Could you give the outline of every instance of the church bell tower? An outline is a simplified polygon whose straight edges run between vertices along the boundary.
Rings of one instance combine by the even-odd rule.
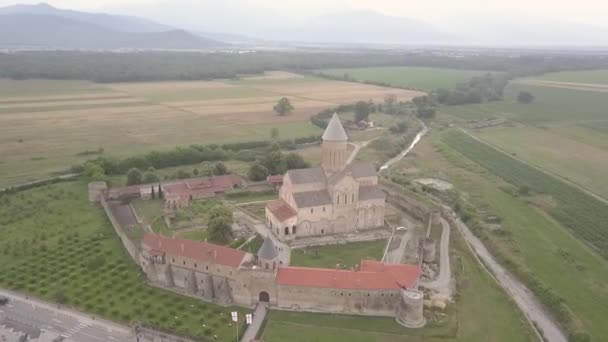
[[[348,138],[337,114],[338,113],[334,113],[322,137],[323,141],[322,146],[322,166],[327,175],[341,171],[345,167],[348,158],[347,143]]]

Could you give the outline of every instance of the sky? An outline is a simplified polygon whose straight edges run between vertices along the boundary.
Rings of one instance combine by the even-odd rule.
[[[408,17],[437,23],[446,18],[456,18],[461,15],[479,13],[498,13],[525,14],[531,16],[539,16],[579,23],[608,27],[608,1],[600,0],[579,0],[575,1],[557,0],[438,0],[432,1],[410,0],[49,0],[48,3],[54,6],[78,10],[101,11],[147,16],[153,19],[173,23],[182,17],[191,24],[197,23],[195,13],[214,7],[218,4],[235,12],[257,12],[266,15],[270,13],[284,20],[296,20],[319,15],[347,10],[372,10],[392,15]],[[16,4],[15,0],[0,0],[0,6]],[[23,0],[18,3],[36,3],[41,1]]]

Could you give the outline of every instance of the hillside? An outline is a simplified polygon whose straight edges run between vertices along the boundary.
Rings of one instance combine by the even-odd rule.
[[[90,49],[122,49],[126,48],[137,49],[205,49],[224,45],[219,42],[194,35],[182,30],[174,30],[158,32],[121,32],[86,22],[53,15],[25,14],[0,14],[0,46],[5,47],[67,48]]]

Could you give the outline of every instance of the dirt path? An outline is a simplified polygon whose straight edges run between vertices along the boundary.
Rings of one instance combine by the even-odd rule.
[[[390,244],[396,239],[400,239],[400,243],[396,248],[390,249],[390,246],[389,246],[386,254],[382,261],[386,263],[394,263],[392,264],[402,263],[404,256],[407,243],[411,240],[412,236],[411,230],[406,230],[405,234],[399,235],[396,234]]]
[[[514,300],[517,305],[527,318],[540,329],[547,340],[553,342],[567,342],[567,338],[561,330],[559,326],[544,309],[542,305],[531,291],[501,265],[494,258],[484,245],[456,215],[452,210],[444,206],[444,210],[449,213],[449,219],[460,232],[468,245],[481,262],[482,266],[487,268],[497,281]]]
[[[439,220],[442,227],[442,231],[439,248],[440,250],[440,257],[439,264],[440,268],[439,273],[435,279],[429,282],[425,282],[421,281],[421,283],[424,287],[436,290],[441,294],[451,299],[453,290],[451,278],[451,269],[449,257],[449,245],[451,228],[448,222],[442,217]]]
[[[354,159],[361,149],[365,147],[378,138],[375,138],[370,140],[361,142],[351,142],[350,145],[354,146],[354,150],[351,153],[346,163],[346,164],[350,164]]]

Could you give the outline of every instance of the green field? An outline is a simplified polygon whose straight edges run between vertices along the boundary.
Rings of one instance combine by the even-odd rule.
[[[530,196],[516,196],[517,187],[509,184],[485,168],[453,149],[451,144],[442,143],[442,133],[435,129],[416,148],[415,153],[406,158],[398,165],[396,170],[416,170],[412,177],[420,178],[431,177],[441,178],[455,185],[456,189],[484,216],[496,216],[500,218],[502,227],[501,231],[477,230],[490,250],[506,266],[527,282],[533,281],[547,288],[563,300],[559,307],[564,307],[573,314],[574,321],[570,323],[569,328],[588,332],[595,340],[607,335],[608,331],[600,318],[608,315],[608,308],[604,305],[608,300],[608,292],[603,284],[608,284],[608,262],[547,214],[552,211],[557,203],[548,196],[534,193]]]
[[[263,336],[264,341],[271,342],[293,341],[298,342],[326,341],[345,342],[440,341],[492,342],[501,341],[536,341],[531,328],[506,294],[480,266],[457,235],[454,239],[455,248],[454,259],[458,288],[458,301],[447,309],[447,316],[427,310],[426,316],[429,323],[423,329],[408,329],[400,326],[391,318],[300,313],[272,311]]]
[[[554,88],[541,86],[515,83],[510,83],[505,90],[505,100],[483,104],[456,106],[444,106],[439,110],[443,113],[467,120],[476,120],[491,117],[503,117],[523,123],[540,126],[555,122],[566,123],[602,121],[608,121],[608,114],[605,109],[608,105],[608,96],[604,93],[579,90]],[[528,91],[536,97],[532,104],[520,104],[515,100],[519,91]]]
[[[570,229],[574,235],[595,247],[599,253],[608,258],[608,205],[576,188],[523,163],[480,142],[461,132],[451,131],[444,136],[445,142],[451,147],[506,181],[518,187],[526,186],[534,192],[549,196],[557,203],[557,207],[548,212],[562,224]]]
[[[375,240],[377,241],[354,242],[344,244],[310,247],[292,250],[290,264],[294,266],[319,267],[328,268],[335,268],[339,264],[341,268],[350,268],[360,264],[362,259],[368,259],[381,260],[384,249],[386,244],[386,240]]]
[[[372,67],[368,68],[351,68],[329,69],[321,70],[323,73],[340,77],[347,75],[352,78],[359,81],[365,81],[382,82],[400,87],[408,87],[427,91],[431,91],[440,88],[452,88],[459,83],[465,82],[473,77],[482,75],[486,73],[485,71],[451,69],[439,68],[412,67]]]
[[[129,324],[137,321],[155,327],[202,338],[217,335],[219,340],[226,341],[234,337],[234,327],[230,327],[229,311],[235,309],[221,307],[147,286],[139,268],[131,262],[102,210],[87,202],[87,185],[78,181],[52,185],[8,195],[0,196],[0,282],[0,286],[50,301],[59,303],[125,324]]]
[[[550,73],[537,77],[532,77],[535,79],[564,82],[585,83],[604,84],[608,84],[608,70],[590,70],[588,71],[567,71]]]

